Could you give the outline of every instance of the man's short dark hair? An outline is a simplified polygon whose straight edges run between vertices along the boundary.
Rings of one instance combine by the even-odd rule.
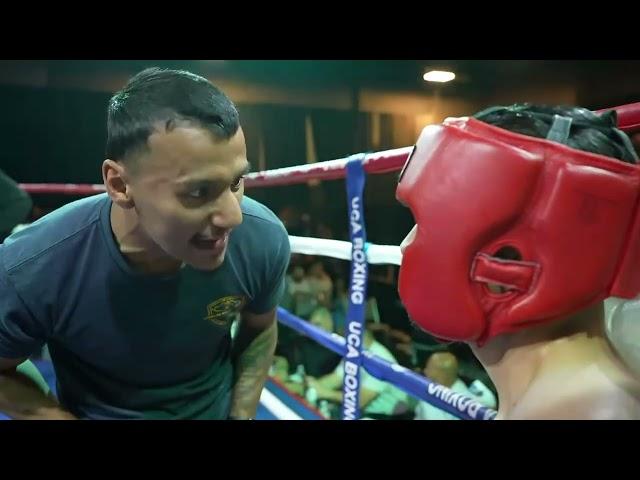
[[[149,68],[132,77],[124,88],[111,98],[108,109],[106,154],[107,158],[120,161],[127,161],[131,154],[147,149],[147,140],[159,123],[169,131],[179,122],[191,122],[208,130],[218,139],[224,140],[232,137],[239,129],[239,115],[232,101],[222,92],[206,79],[186,71],[155,68]]]

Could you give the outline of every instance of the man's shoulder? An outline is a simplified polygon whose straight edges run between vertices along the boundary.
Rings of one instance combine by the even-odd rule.
[[[78,242],[82,242],[86,232],[99,223],[101,207],[109,200],[105,195],[98,195],[70,203],[52,212],[21,230],[8,237],[0,247],[0,261],[6,271],[11,271],[37,259],[49,257],[58,258],[66,251],[70,254],[74,252]]]
[[[258,251],[267,252],[270,256],[280,252],[283,248],[288,249],[289,245],[288,234],[283,224],[277,216],[267,207],[261,203],[248,197],[244,197],[241,204],[243,216],[243,222],[236,230],[234,234],[243,246],[254,246],[253,251]],[[283,256],[288,258],[290,252],[282,252]]]
[[[519,403],[510,416],[516,419],[600,419],[604,420],[623,419],[640,419],[640,391],[636,381],[624,378],[620,372],[610,372],[606,373],[601,370],[586,368],[577,370],[570,380],[561,382],[548,375],[534,382],[531,386],[528,393]],[[539,402],[539,398],[546,398],[546,402]]]
[[[253,225],[269,225],[285,230],[281,221],[272,210],[263,204],[249,197],[245,196],[242,200],[241,205],[242,212],[245,220],[247,220]]]

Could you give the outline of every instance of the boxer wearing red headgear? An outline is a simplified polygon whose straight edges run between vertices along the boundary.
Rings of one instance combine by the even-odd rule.
[[[628,137],[615,128],[615,114],[597,115],[584,109],[520,106],[491,108],[471,118],[451,119],[442,124],[425,128],[402,172],[396,197],[412,210],[417,224],[403,244],[403,260],[399,281],[400,295],[413,321],[436,338],[468,342],[496,384],[500,399],[499,418],[640,418],[640,389],[608,344],[604,331],[602,301],[609,296],[631,298],[640,293],[640,168]]]

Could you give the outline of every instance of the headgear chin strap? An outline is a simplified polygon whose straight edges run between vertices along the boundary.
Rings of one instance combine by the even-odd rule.
[[[405,250],[399,278],[399,294],[413,321],[437,338],[482,344],[493,336],[552,321],[584,308],[611,295],[630,299],[640,293],[640,167],[611,158],[571,148],[565,145],[572,125],[571,120],[556,115],[546,140],[514,133],[470,118],[451,119],[425,128],[403,170],[396,196],[411,209],[417,224],[416,238]],[[491,284],[503,287],[500,292],[489,289]]]

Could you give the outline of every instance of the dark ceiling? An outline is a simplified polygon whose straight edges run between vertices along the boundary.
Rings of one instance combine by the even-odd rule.
[[[132,72],[149,65],[188,68],[204,73],[223,72],[231,75],[281,83],[320,82],[372,85],[386,84],[409,89],[421,88],[424,83],[420,76],[427,67],[451,68],[457,73],[463,82],[485,85],[506,81],[520,82],[536,77],[549,77],[578,78],[610,72],[616,73],[634,71],[640,74],[640,61],[626,60],[585,60],[575,61],[553,60],[274,60],[189,61],[149,60],[107,61],[78,60],[52,61],[48,62],[53,69],[80,71],[85,70],[124,70]]]
[[[615,85],[618,78],[638,78],[638,94],[640,98],[640,61],[634,60],[445,60],[232,60],[222,61],[200,60],[195,61],[177,60],[129,60],[125,61],[105,60],[49,60],[42,62],[47,64],[52,73],[59,72],[64,73],[94,71],[132,74],[148,66],[158,66],[170,68],[183,68],[204,75],[248,80],[283,86],[316,86],[361,88],[366,87],[391,89],[403,91],[428,92],[438,88],[443,96],[457,96],[469,98],[478,98],[494,94],[500,90],[563,83],[571,84],[585,92],[592,91],[600,78],[605,85]],[[451,69],[458,75],[455,81],[445,85],[428,84],[422,80],[422,75],[427,68]]]

